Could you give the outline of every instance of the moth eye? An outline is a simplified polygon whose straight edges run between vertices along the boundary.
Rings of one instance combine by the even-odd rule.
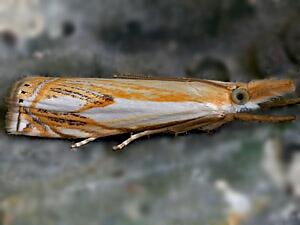
[[[247,101],[248,103],[249,98],[249,94],[246,89],[242,88],[238,88],[234,90],[233,89],[231,96],[232,99],[234,103],[241,105],[246,103]]]

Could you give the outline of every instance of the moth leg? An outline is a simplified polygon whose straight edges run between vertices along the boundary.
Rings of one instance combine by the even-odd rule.
[[[219,123],[220,120],[223,121],[224,116],[219,116],[217,117],[207,118],[203,119],[205,118],[198,119],[174,126],[169,129],[169,132],[172,133],[179,134],[187,132],[192,130],[199,129],[206,131],[208,130],[201,128],[206,127]],[[223,122],[222,123],[223,125]]]
[[[281,107],[293,105],[300,104],[300,98],[295,98],[291,99],[279,99],[272,102],[271,100],[271,102],[261,103],[260,106],[261,109],[267,109],[277,107]]]
[[[90,142],[91,142],[97,139],[99,137],[90,137],[88,138],[87,138],[79,142],[75,143],[70,146],[72,151],[73,150],[76,148],[78,148],[89,143]]]
[[[294,116],[282,116],[264,115],[256,115],[245,113],[236,113],[234,114],[227,114],[224,119],[227,123],[228,122],[235,120],[246,121],[265,122],[269,122],[273,123],[280,122],[287,122],[295,120],[297,118]]]
[[[168,127],[163,128],[151,130],[147,130],[139,133],[133,134],[127,139],[120,144],[113,147],[113,150],[119,150],[123,149],[126,146],[133,141],[138,139],[142,137],[150,135],[164,132],[168,130]]]
[[[286,122],[290,121],[295,120],[295,116],[281,116],[261,115],[256,115],[244,113],[237,113],[233,114],[228,114],[223,117],[225,118],[220,119],[220,120],[213,123],[209,123],[209,124],[198,127],[197,129],[208,132],[217,128],[221,126],[226,123],[236,120],[253,122],[270,122],[274,123],[279,122]]]
[[[120,150],[126,146],[133,141],[145,136],[146,136],[159,133],[173,133],[177,134],[186,132],[190,130],[198,128],[199,126],[213,122],[223,117],[223,115],[213,115],[210,117],[203,117],[187,121],[177,124],[157,129],[152,130],[148,130],[138,133],[132,135],[127,139],[125,141],[118,145],[113,147],[114,150]]]
[[[209,132],[216,129],[220,127],[226,123],[230,121],[227,121],[223,119],[223,120],[213,123],[205,125],[202,126],[197,128],[198,130],[206,132],[210,133]]]

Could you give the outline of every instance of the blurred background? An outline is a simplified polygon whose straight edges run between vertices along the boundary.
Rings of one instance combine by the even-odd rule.
[[[69,152],[70,141],[8,136],[5,132],[6,97],[13,82],[27,75],[98,77],[108,77],[116,73],[125,73],[167,76],[183,76],[230,81],[246,81],[273,77],[295,79],[299,87],[300,43],[300,1],[293,0],[90,0],[0,0],[0,198],[0,224],[6,225],[15,224],[75,224],[131,225],[135,224],[214,225],[260,224],[269,225],[300,225],[300,121],[278,125],[235,122],[224,126],[213,134],[193,133],[177,137],[162,135],[134,142],[122,152],[112,152],[111,147],[125,139],[126,135],[118,137],[106,138],[92,143],[75,152]],[[291,108],[272,110],[274,114],[299,114],[299,105]]]

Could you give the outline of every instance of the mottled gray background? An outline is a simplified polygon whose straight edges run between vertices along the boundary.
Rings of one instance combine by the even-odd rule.
[[[127,136],[105,138],[85,146],[82,151],[72,152],[68,151],[70,141],[8,136],[5,132],[4,120],[6,109],[5,99],[13,82],[26,75],[50,75],[108,77],[115,73],[134,73],[152,75],[187,76],[224,80],[243,81],[272,77],[293,78],[299,84],[300,46],[300,1],[295,0],[91,0],[0,0],[0,208],[0,224],[6,225],[15,224],[25,225],[30,224],[71,224],[132,225],[136,224],[213,225],[237,224],[300,225],[300,121],[279,125],[236,122],[225,126],[211,135],[195,133],[185,136],[158,136],[133,143],[122,152],[112,152],[110,147],[124,140]],[[276,114],[299,114],[299,105],[291,108],[270,111]]]

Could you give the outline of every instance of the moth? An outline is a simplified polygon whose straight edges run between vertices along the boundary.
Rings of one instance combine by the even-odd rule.
[[[9,105],[6,120],[6,128],[8,133],[18,135],[25,135],[52,138],[84,139],[71,145],[71,148],[77,148],[101,137],[129,133],[130,137],[120,144],[114,147],[115,150],[122,149],[131,142],[142,137],[159,133],[169,133],[176,134],[185,133],[191,130],[211,131],[232,120],[267,122],[285,122],[294,120],[296,116],[279,116],[251,114],[247,111],[259,110],[274,107],[281,107],[300,103],[300,98],[288,99],[278,98],[283,95],[295,91],[295,86],[293,80],[258,80],[247,83],[181,78],[162,78],[119,75],[111,79],[97,78],[32,77],[27,77],[19,81],[13,86],[9,100]]]

